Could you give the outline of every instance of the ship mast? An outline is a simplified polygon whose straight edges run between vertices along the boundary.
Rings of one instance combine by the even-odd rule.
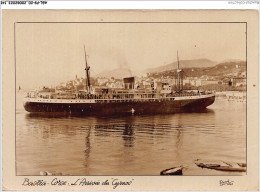
[[[176,82],[177,80],[176,85],[176,91],[180,93],[182,91],[183,87],[183,72],[184,72],[181,68],[180,70],[179,61],[178,50],[177,52],[177,77]]]
[[[84,46],[85,60],[86,66],[85,71],[86,69],[86,89],[89,93],[90,89],[90,85],[91,87],[90,80],[90,76],[89,69],[90,71],[90,66],[88,66],[87,60],[86,49],[85,48],[85,44]]]
[[[179,68],[179,62],[178,49],[177,52],[177,71]]]

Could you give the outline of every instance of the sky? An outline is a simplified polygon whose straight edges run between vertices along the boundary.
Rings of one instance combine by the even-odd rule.
[[[180,60],[184,60],[206,58],[218,62],[225,60],[234,59],[246,60],[246,27],[244,23],[51,23],[18,23],[16,27],[16,76],[17,84],[24,88],[35,88],[45,86],[54,86],[75,78],[76,74],[79,77],[85,77],[85,68],[84,45],[88,56],[88,62],[91,68],[91,75],[96,75],[103,71],[121,68],[127,68],[133,71],[143,71],[148,68],[152,68],[171,63],[177,60],[177,49],[178,51]]]

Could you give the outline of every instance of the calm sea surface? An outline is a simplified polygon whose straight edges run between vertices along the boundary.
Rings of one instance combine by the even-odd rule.
[[[205,159],[222,160],[240,162],[246,162],[246,103],[232,101],[216,100],[214,104],[210,106],[206,112],[200,113],[185,113],[165,115],[153,115],[114,117],[47,117],[31,115],[24,110],[22,104],[22,95],[18,94],[17,101],[16,124],[16,153],[17,175],[39,175],[41,171],[61,173],[65,175],[159,175],[162,170],[176,166],[181,164],[189,167],[185,173],[189,175],[212,175],[235,174],[225,172],[202,169],[194,166],[194,160],[199,159]]]

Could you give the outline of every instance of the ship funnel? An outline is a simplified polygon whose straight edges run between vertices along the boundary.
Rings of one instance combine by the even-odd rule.
[[[125,89],[134,89],[135,79],[134,77],[127,77],[129,78],[125,78],[123,79],[124,83]]]

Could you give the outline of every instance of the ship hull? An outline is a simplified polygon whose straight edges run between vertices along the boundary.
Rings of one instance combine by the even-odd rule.
[[[24,106],[25,110],[32,113],[62,113],[85,114],[123,114],[127,113],[134,114],[145,114],[168,113],[174,113],[190,111],[194,111],[204,109],[215,101],[215,95],[209,95],[211,96],[192,98],[185,98],[177,97],[171,100],[155,100],[157,99],[146,101],[136,101],[134,100],[126,102],[115,101],[105,102],[90,102],[86,103],[68,102],[59,103],[55,102],[47,102],[39,101],[41,102],[33,101],[25,101]]]

